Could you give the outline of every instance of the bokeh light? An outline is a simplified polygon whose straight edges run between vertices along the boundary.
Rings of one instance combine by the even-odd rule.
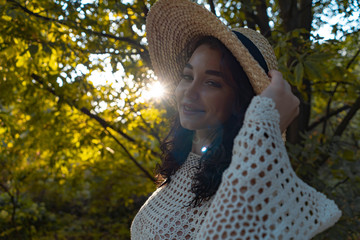
[[[164,96],[165,90],[165,89],[161,84],[160,82],[156,81],[149,85],[149,88],[142,93],[142,98],[146,100],[153,99],[160,99]]]

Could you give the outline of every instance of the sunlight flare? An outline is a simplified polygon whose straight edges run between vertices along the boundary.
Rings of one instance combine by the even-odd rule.
[[[162,86],[160,82],[157,81],[149,85],[149,88],[143,92],[142,96],[145,100],[154,99],[158,99],[162,98],[165,92],[165,90],[163,86]]]

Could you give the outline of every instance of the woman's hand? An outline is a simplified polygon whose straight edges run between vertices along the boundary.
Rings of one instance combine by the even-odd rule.
[[[270,85],[259,95],[270,98],[274,101],[276,105],[276,109],[277,109],[280,115],[280,129],[283,133],[286,129],[299,113],[299,106],[300,102],[298,98],[292,93],[291,88],[288,82],[284,80],[280,72],[275,70],[271,70],[268,74],[271,80]]]

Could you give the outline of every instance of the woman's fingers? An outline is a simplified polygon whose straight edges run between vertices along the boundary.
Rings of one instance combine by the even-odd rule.
[[[275,103],[280,115],[280,128],[282,132],[285,130],[299,113],[299,106],[300,102],[298,98],[292,93],[290,84],[284,80],[280,72],[275,70],[271,70],[268,74],[271,80],[270,85],[259,95],[261,96],[268,97],[272,99]]]

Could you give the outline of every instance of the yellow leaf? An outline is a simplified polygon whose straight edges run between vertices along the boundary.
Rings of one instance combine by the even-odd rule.
[[[5,210],[2,210],[0,213],[0,218],[4,219],[7,218],[8,214]]]
[[[16,67],[22,67],[26,65],[26,59],[22,57],[19,57],[16,63]]]
[[[61,166],[60,170],[62,171],[60,172],[66,175],[68,175],[69,172],[67,167],[63,166]]]
[[[5,20],[6,21],[10,21],[13,19],[9,16],[5,15],[4,14],[1,18]],[[0,6],[1,5],[3,5],[3,3],[1,3],[3,1],[0,1]],[[4,2],[5,2],[5,1],[4,0]]]
[[[296,66],[294,71],[295,75],[295,84],[300,85],[302,81],[304,73],[304,70],[303,65],[300,61]]]

